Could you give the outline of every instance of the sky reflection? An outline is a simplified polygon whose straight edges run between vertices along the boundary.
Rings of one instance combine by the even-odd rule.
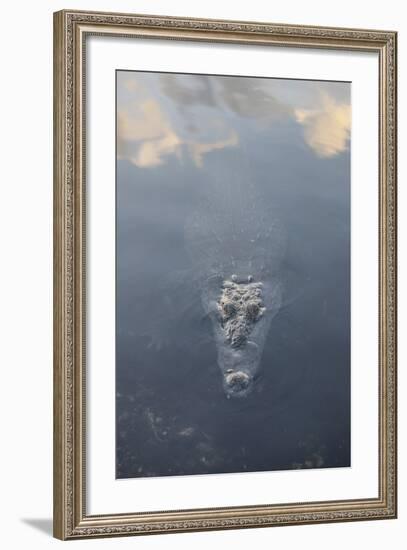
[[[319,157],[331,157],[346,151],[349,145],[351,120],[350,87],[348,83],[233,77],[229,76],[186,75],[155,73],[144,73],[120,71],[117,75],[118,107],[118,158],[127,160],[139,167],[149,168],[160,165],[173,155],[181,163],[187,156],[199,167],[203,166],[205,156],[216,150],[238,147],[242,136],[248,134],[270,133],[279,121],[294,121],[298,126],[304,143]]]

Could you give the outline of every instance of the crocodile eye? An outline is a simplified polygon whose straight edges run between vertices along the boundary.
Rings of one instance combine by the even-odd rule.
[[[222,304],[222,309],[225,317],[228,318],[232,317],[236,312],[236,305],[231,301],[227,301]]]
[[[260,311],[260,307],[258,303],[254,301],[249,301],[246,306],[246,311],[249,318],[249,319],[254,320],[258,317]]]

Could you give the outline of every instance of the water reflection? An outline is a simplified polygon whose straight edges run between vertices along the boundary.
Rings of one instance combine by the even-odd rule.
[[[350,84],[126,72],[118,72],[117,256],[117,336],[116,340],[117,434],[116,477],[129,477],[349,466],[350,456],[350,323],[349,318],[350,160],[349,156]],[[188,253],[184,234],[192,213],[204,212],[205,197],[216,197],[215,187],[230,194],[224,200],[245,222],[259,218],[261,227],[272,226],[276,213],[285,234],[283,256],[276,247],[277,238],[268,242],[268,257],[281,259],[277,275],[285,286],[280,309],[270,325],[252,390],[242,399],[226,399],[212,321],[202,302],[201,264]],[[266,225],[243,192],[249,181],[264,205]],[[235,235],[241,228],[237,216],[227,226],[235,225]],[[205,241],[200,256],[205,260]]]

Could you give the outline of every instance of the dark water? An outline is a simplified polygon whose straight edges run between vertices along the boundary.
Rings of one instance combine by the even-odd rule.
[[[239,147],[213,151],[205,157],[205,167],[198,167],[191,159],[168,156],[163,163],[150,168],[139,167],[124,159],[117,161],[117,287],[116,335],[116,478],[316,468],[345,467],[350,465],[350,160],[348,150],[324,159],[305,146],[298,124],[292,119],[275,121],[270,129],[260,132],[240,131]],[[283,306],[271,324],[253,391],[243,399],[227,399],[222,386],[211,322],[204,314],[200,293],[185,246],[184,227],[189,213],[199,207],[198,197],[211,175],[228,177],[232,166],[251,177],[266,201],[272,203],[286,234],[286,249],[280,276],[287,284],[284,291]]]

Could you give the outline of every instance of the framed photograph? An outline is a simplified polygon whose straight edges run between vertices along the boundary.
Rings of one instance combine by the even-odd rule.
[[[396,518],[396,33],[389,31],[313,27],[60,10],[54,17],[54,315],[54,535],[61,539]]]

